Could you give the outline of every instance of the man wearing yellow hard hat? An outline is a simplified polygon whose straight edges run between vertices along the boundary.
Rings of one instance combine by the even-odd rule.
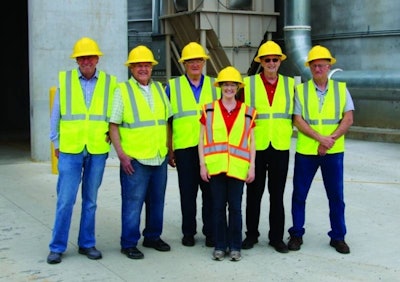
[[[100,50],[96,41],[87,37],[81,37],[74,45],[71,57],[76,60],[78,68],[68,71],[60,71],[59,76],[59,84],[52,107],[50,130],[50,138],[54,145],[56,155],[58,163],[57,202],[55,218],[51,241],[49,245],[50,251],[46,261],[50,264],[60,263],[68,244],[68,237],[73,209],[81,181],[82,208],[78,239],[78,252],[94,260],[103,258],[101,252],[96,249],[95,218],[97,197],[110,147],[108,135],[108,121],[111,110],[112,95],[117,85],[117,78],[96,68],[100,58],[103,54]]]
[[[330,239],[329,244],[338,252],[344,254],[350,253],[350,249],[345,240],[346,233],[343,170],[343,162],[345,147],[345,134],[353,123],[354,104],[345,82],[340,82],[327,78],[331,67],[336,61],[327,48],[318,44],[309,51],[305,65],[311,69],[312,79],[301,84],[296,87],[294,116],[293,121],[298,130],[294,168],[292,203],[292,214],[293,226],[289,228],[290,239],[288,243],[288,248],[295,251],[300,249],[303,241],[305,218],[306,199],[314,177],[318,169],[320,169],[329,204],[330,231],[327,233]]]
[[[168,151],[167,142],[167,121],[172,114],[169,102],[161,83],[151,79],[153,67],[158,63],[155,59],[151,50],[142,44],[130,50],[126,64],[130,70],[131,74],[130,80],[119,83],[119,87],[115,92],[109,126],[111,140],[120,161],[120,175],[122,206],[122,228],[120,240],[121,252],[131,259],[144,259],[144,255],[137,247],[137,243],[143,233],[143,247],[152,248],[162,252],[170,251],[170,246],[160,238],[163,228],[164,204],[167,179],[167,155]],[[142,207],[146,205],[145,226],[142,233],[140,227]]]
[[[173,112],[173,116],[169,123],[172,128],[170,144],[169,164],[177,169],[180,197],[181,210],[182,218],[181,229],[183,236],[181,241],[182,245],[190,247],[195,245],[195,236],[197,232],[197,197],[200,186],[202,196],[201,207],[201,215],[202,221],[201,230],[205,237],[205,245],[209,247],[213,247],[212,212],[212,202],[209,184],[203,181],[199,176],[198,149],[200,126],[198,121],[200,117],[201,105],[212,102],[220,97],[220,89],[213,87],[215,78],[202,74],[206,61],[209,57],[202,46],[196,42],[189,42],[182,50],[180,61],[183,65],[185,69],[185,74],[169,80],[167,85],[166,92],[170,99]]]
[[[294,78],[279,74],[279,69],[286,56],[279,45],[273,41],[267,41],[260,46],[254,61],[260,63],[263,70],[259,73],[245,78],[244,102],[257,110],[256,126],[254,130],[256,149],[256,165],[255,180],[247,185],[246,202],[246,236],[242,245],[242,249],[250,249],[257,243],[260,235],[259,226],[262,197],[266,186],[269,194],[269,226],[268,235],[269,243],[277,252],[287,253],[288,249],[283,240],[285,228],[284,194],[289,163],[289,151],[291,144],[292,130],[292,117],[294,101]]]

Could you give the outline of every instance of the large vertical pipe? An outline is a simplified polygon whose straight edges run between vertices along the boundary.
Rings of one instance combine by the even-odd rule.
[[[159,0],[153,0],[152,3],[152,33],[155,34],[160,34],[160,21],[159,19],[161,11],[160,8],[161,7],[160,2]]]
[[[310,14],[310,0],[285,0],[284,5],[284,36],[286,53],[288,54],[288,59],[294,66],[304,80],[311,78],[311,74],[308,68],[305,67],[304,62],[306,61],[307,55],[311,47],[311,37]]]

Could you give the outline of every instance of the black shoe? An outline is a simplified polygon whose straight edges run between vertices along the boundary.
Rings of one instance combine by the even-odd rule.
[[[170,246],[165,242],[161,239],[153,240],[149,240],[145,238],[143,242],[143,245],[144,247],[153,248],[159,251],[165,252],[166,251],[170,251]]]
[[[213,238],[211,236],[207,236],[205,241],[205,245],[208,247],[213,247],[215,246]]]
[[[182,245],[187,246],[193,246],[195,245],[195,241],[194,236],[186,235],[182,238]]]
[[[303,243],[302,237],[297,237],[291,236],[288,243],[288,248],[289,250],[294,251],[300,250],[300,247]]]
[[[254,247],[254,244],[258,243],[258,239],[251,239],[247,237],[242,243],[242,249],[250,249]]]
[[[135,247],[131,247],[129,248],[121,249],[121,253],[125,254],[128,258],[133,259],[142,259],[144,258],[144,254],[139,250]]]
[[[286,244],[282,241],[277,241],[279,242],[269,242],[269,245],[273,247],[274,247],[275,250],[280,253],[288,253],[289,251],[289,250]]]
[[[50,264],[57,264],[61,262],[62,260],[62,253],[53,252],[51,251],[47,257],[47,263]]]
[[[350,253],[350,249],[349,247],[344,240],[335,240],[331,239],[330,243],[330,247],[331,246],[335,248],[337,252],[344,254],[348,254]]]
[[[101,252],[94,247],[88,248],[83,248],[79,247],[79,254],[85,255],[90,259],[97,260],[102,258],[102,256]]]

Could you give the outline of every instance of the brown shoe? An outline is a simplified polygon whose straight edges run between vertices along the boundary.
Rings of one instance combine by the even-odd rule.
[[[302,237],[295,237],[291,236],[289,241],[288,244],[288,249],[292,251],[296,251],[300,250],[300,247],[303,243]]]
[[[331,239],[330,243],[330,247],[331,246],[335,248],[337,252],[344,254],[348,254],[350,253],[350,249],[349,247],[344,240],[335,240]]]

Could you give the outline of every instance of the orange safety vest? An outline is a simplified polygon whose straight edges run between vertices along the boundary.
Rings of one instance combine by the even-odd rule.
[[[205,164],[210,175],[216,175],[224,172],[228,176],[242,180],[246,180],[250,162],[250,132],[256,116],[255,109],[244,104],[242,104],[237,117],[233,124],[229,136],[218,100],[203,106],[203,115],[205,115],[206,125],[205,123],[206,130],[204,136],[204,154]]]

